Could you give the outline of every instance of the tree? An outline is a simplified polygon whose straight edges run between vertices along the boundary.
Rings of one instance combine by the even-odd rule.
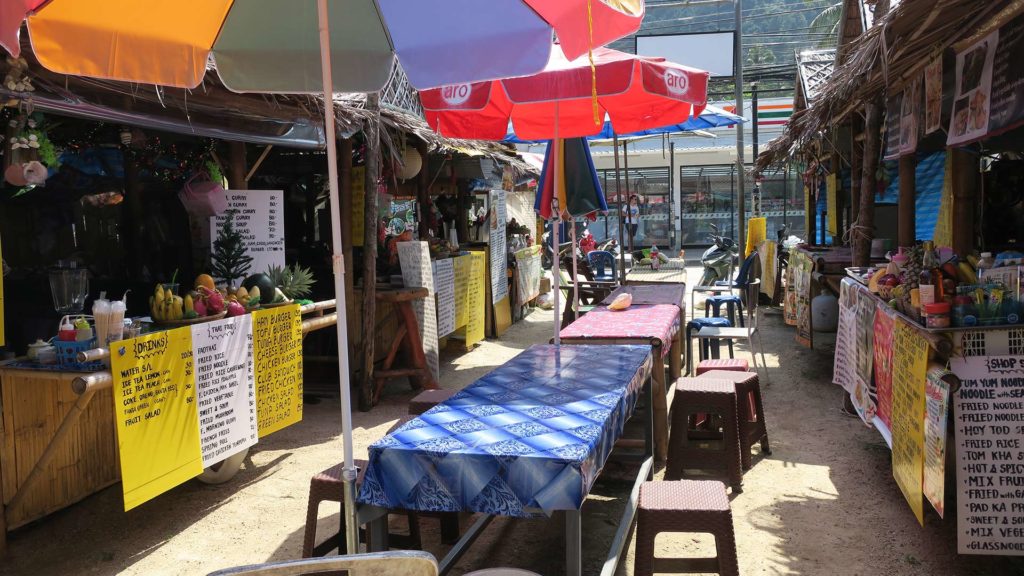
[[[253,258],[248,255],[241,233],[234,227],[234,217],[237,210],[229,210],[225,214],[223,223],[214,242],[211,269],[214,277],[227,282],[229,286],[233,286],[235,281],[243,277],[250,269]]]
[[[843,6],[842,2],[838,2],[833,5],[826,8],[815,17],[811,22],[809,26],[809,35],[822,34],[828,34],[828,36],[818,42],[818,47],[823,48],[834,47],[838,41],[838,35],[842,20]]]

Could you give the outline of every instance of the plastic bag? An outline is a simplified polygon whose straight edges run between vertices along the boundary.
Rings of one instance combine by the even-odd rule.
[[[193,175],[179,192],[179,198],[189,214],[196,217],[203,218],[220,215],[228,209],[228,204],[226,192],[222,186],[211,180],[204,170]]]

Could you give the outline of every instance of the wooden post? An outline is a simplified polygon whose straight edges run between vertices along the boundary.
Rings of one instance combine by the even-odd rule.
[[[851,126],[851,183],[849,211],[848,229],[853,227],[857,223],[860,204],[861,183],[861,178],[857,177],[862,173],[863,154],[862,143],[856,136],[861,133],[863,128],[858,120],[855,119]]]
[[[880,149],[881,105],[878,101],[871,101],[865,104],[865,130],[864,149],[862,162],[859,211],[858,216],[858,226],[852,235],[854,266],[865,266],[869,265],[871,244],[874,236],[874,212],[875,196],[874,191],[877,185],[877,173]]]
[[[469,191],[465,187],[457,185],[457,177],[455,169],[455,160],[454,153],[452,159],[449,165],[451,173],[450,182],[453,190],[455,190],[457,202],[456,229],[460,245],[470,242],[469,225],[469,211],[471,204],[469,201]]]
[[[417,179],[417,198],[419,229],[419,240],[427,240],[430,236],[430,226],[431,204],[429,191],[430,179],[428,156],[429,150],[426,142],[418,139],[416,148],[422,159],[422,167]]]
[[[133,277],[138,277],[141,273],[145,257],[144,250],[145,244],[142,232],[146,222],[139,176],[138,162],[135,151],[127,146],[123,146],[125,201],[125,208],[122,212],[122,229],[126,231],[124,245],[128,247],[127,267]]]
[[[916,212],[916,157],[913,153],[899,157],[899,176],[898,217],[898,246],[913,246],[916,241],[916,226],[915,222]]]
[[[354,297],[354,270],[352,222],[353,209],[352,176],[353,158],[352,160],[353,142],[351,138],[342,138],[339,143],[338,152],[340,208],[341,212],[339,220],[342,239],[342,252],[344,261],[346,305],[345,316],[347,324],[346,328],[353,326],[353,320],[360,317],[356,310],[357,303]],[[350,336],[349,340],[349,366],[353,367],[357,365],[354,352],[355,339]],[[354,334],[350,329],[349,334]]]
[[[377,190],[381,160],[381,153],[379,135],[379,95],[370,92],[366,98],[366,108],[372,115],[363,130],[366,140],[364,234],[363,259],[362,328],[364,363],[359,398],[360,411],[368,411],[372,408],[373,374],[375,352],[374,348],[376,317],[376,271],[377,249]]]
[[[977,194],[979,187],[979,181],[978,158],[976,154],[967,150],[952,148],[947,152],[952,155],[952,167],[953,215],[952,229],[953,247],[956,253],[962,256],[969,254],[977,249],[976,235],[976,215]]]
[[[226,175],[228,179],[229,187],[234,190],[246,190],[248,186],[246,177],[247,171],[246,147],[244,143],[233,141],[229,143],[229,164]]]

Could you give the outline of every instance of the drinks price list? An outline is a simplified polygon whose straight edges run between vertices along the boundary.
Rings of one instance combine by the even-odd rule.
[[[965,554],[1024,555],[1024,358],[1017,356],[977,356],[951,359],[950,368],[961,379],[961,387],[954,396],[957,445],[956,450],[958,553]]]

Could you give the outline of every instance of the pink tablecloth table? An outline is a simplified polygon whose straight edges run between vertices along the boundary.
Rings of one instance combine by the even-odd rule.
[[[668,357],[669,375],[673,382],[681,376],[680,306],[660,303],[659,305],[635,305],[623,311],[611,311],[601,305],[559,331],[562,344],[646,344],[652,346],[654,359],[653,376],[655,455],[660,462],[667,459],[668,428],[668,406],[667,391],[672,388],[666,384],[665,358]]]

